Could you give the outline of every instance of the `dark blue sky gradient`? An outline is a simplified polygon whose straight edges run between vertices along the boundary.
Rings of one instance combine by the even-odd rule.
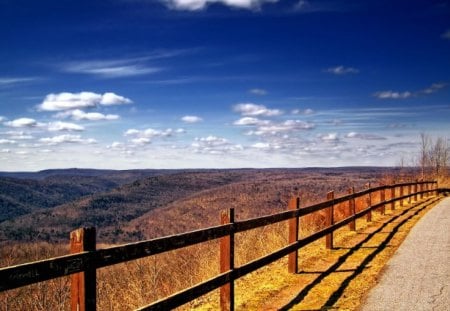
[[[33,1],[0,1],[0,146],[1,170],[30,169],[76,166],[98,166],[96,159],[106,159],[101,165],[108,168],[189,167],[295,166],[291,159],[301,159],[302,166],[380,165],[378,159],[385,156],[387,165],[394,165],[400,152],[409,155],[411,164],[420,132],[425,131],[434,136],[449,136],[450,100],[450,1],[299,1],[283,0],[262,3],[259,8],[238,8],[218,3],[210,4],[199,10],[178,10],[167,4],[182,0]],[[81,92],[100,94],[110,92],[134,102],[80,108],[83,112],[116,115],[111,119],[94,120],[94,115],[79,120],[69,114],[77,108],[53,111],[38,108],[49,94],[60,94],[64,92],[77,95]],[[50,123],[64,122],[81,126],[83,130],[63,129],[50,131]],[[243,103],[266,110],[252,115],[236,108]],[[160,134],[124,134],[130,129],[143,130],[153,129]],[[64,155],[71,153],[89,154],[70,161]],[[313,126],[296,127],[289,121],[308,122]],[[252,116],[254,123],[243,125],[237,121]],[[198,116],[196,122],[183,121],[183,116]],[[32,119],[37,123],[24,125],[20,118]],[[250,161],[255,154],[261,154],[260,162]],[[161,134],[170,128],[178,134]],[[352,148],[361,149],[358,155],[350,153]]]

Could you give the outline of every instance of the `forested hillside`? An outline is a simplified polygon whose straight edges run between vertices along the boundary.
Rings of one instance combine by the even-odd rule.
[[[300,193],[304,206],[324,199],[323,195],[328,191],[333,190],[343,194],[351,185],[361,188],[365,183],[378,181],[394,171],[384,168],[340,168],[322,169],[278,169],[204,170],[168,171],[100,172],[94,176],[52,174],[41,180],[0,178],[1,211],[0,216],[0,241],[14,240],[19,241],[67,241],[69,232],[74,229],[84,226],[94,226],[98,228],[98,239],[102,242],[112,243],[132,241],[191,230],[217,224],[219,210],[235,207],[237,217],[243,219],[273,213],[284,209],[291,194]],[[156,175],[139,179],[127,184],[118,185],[123,182],[146,174]]]

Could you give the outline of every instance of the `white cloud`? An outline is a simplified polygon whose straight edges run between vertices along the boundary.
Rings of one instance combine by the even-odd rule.
[[[244,117],[234,122],[234,125],[245,125],[243,126],[250,125],[259,125],[270,124],[270,121],[265,120],[261,120],[257,118],[251,117]]]
[[[345,67],[341,65],[340,66],[332,67],[325,70],[325,72],[326,72],[337,75],[354,74],[360,73],[359,72],[359,70],[355,68],[351,67]]]
[[[404,99],[409,98],[413,96],[413,93],[409,92],[410,91],[400,92],[389,91],[391,90],[387,91],[382,91],[374,93],[374,96],[380,99]]]
[[[124,136],[129,137],[131,143],[137,145],[150,144],[153,139],[158,138],[163,138],[170,137],[176,134],[180,134],[185,133],[185,129],[180,129],[174,130],[170,128],[163,130],[159,130],[148,128],[149,129],[142,130],[132,129],[128,129],[124,134]]]
[[[109,146],[106,147],[108,148],[121,150],[125,148],[125,145],[123,143],[119,142],[115,142],[117,141],[114,142]]]
[[[5,125],[8,126],[17,128],[24,127],[35,127],[40,125],[35,119],[29,118],[19,118],[12,121],[5,122]]]
[[[2,116],[0,116],[0,123],[6,120],[6,118]]]
[[[84,127],[73,123],[63,122],[57,121],[59,122],[52,122],[48,124],[48,130],[51,131],[84,131]]]
[[[310,130],[315,128],[315,124],[298,120],[288,120],[278,123],[273,122],[263,125],[259,126],[254,130],[247,132],[247,135],[255,135],[259,136],[264,135],[277,135],[284,132],[288,132],[302,130],[302,131],[306,130]]]
[[[51,94],[47,95],[42,103],[37,107],[41,110],[46,111],[58,111],[78,109],[95,107],[99,105],[104,105],[104,106],[128,104],[133,102],[129,99],[111,92],[108,92],[103,94],[99,94],[91,92],[86,92],[74,93],[64,92],[57,94]]]
[[[144,137],[141,137],[137,138],[131,139],[131,142],[134,144],[138,145],[142,145],[151,143],[151,140],[148,138]]]
[[[123,134],[126,136],[138,135],[141,131],[140,131],[136,129],[129,129]]]
[[[102,98],[100,102],[101,105],[109,106],[114,105],[130,104],[133,102],[129,99],[111,92],[107,92],[102,95]]]
[[[441,38],[445,39],[450,40],[450,29],[448,30],[441,35]]]
[[[195,141],[191,145],[196,153],[219,154],[230,152],[240,151],[244,149],[242,145],[238,144],[233,144],[223,137],[219,137],[212,135],[205,137],[195,138]]]
[[[103,60],[81,61],[68,63],[63,65],[63,70],[67,72],[76,73],[95,75],[104,78],[114,78],[145,75],[155,73],[161,71],[161,68],[149,67],[142,63],[145,58],[142,59],[130,59],[108,60]]]
[[[435,93],[436,92],[443,88],[444,88],[449,84],[445,83],[433,83],[431,86],[423,90],[422,89],[422,93],[429,94]]]
[[[258,143],[253,144],[251,147],[258,149],[270,149],[270,147],[271,147],[269,143],[258,142]]]
[[[335,142],[339,140],[338,134],[336,133],[329,133],[327,134],[322,135],[321,134],[320,139],[327,142]]]
[[[242,103],[234,106],[233,109],[244,116],[277,116],[282,114],[283,113],[281,110],[277,109],[269,109],[262,105],[259,105],[251,103]]]
[[[76,110],[72,110],[56,114],[56,117],[65,117],[69,116],[74,120],[78,120],[76,121],[83,120],[95,121],[108,120],[116,120],[120,118],[120,116],[119,115],[109,114],[104,114],[96,112],[85,112],[79,109],[74,109]]]
[[[314,114],[314,110],[313,110],[309,108],[308,108],[304,110],[299,109],[295,109],[291,111],[291,114],[298,115],[310,115]]]
[[[6,149],[0,149],[0,153],[9,153],[12,151],[9,149],[4,148]]]
[[[0,139],[0,144],[15,144],[16,142],[16,141],[8,139]]]
[[[0,77],[0,86],[7,86],[31,81],[36,80],[36,78],[30,77],[22,77],[18,78],[6,77]]]
[[[250,93],[256,95],[262,96],[267,94],[267,91],[263,89],[255,88],[254,89],[250,89],[249,92]]]
[[[191,115],[186,115],[181,118],[182,121],[186,123],[197,123],[202,121],[204,120],[200,117]]]
[[[52,137],[42,138],[39,141],[45,144],[52,145],[60,144],[65,143],[77,143],[92,144],[96,143],[96,139],[82,139],[80,135],[76,135],[66,134],[65,135],[61,135]]]
[[[434,83],[429,87],[422,90],[417,91],[413,92],[408,91],[402,92],[395,92],[390,90],[388,91],[382,91],[374,93],[373,96],[374,96],[380,99],[404,99],[416,96],[423,95],[423,94],[428,95],[436,92],[446,87],[447,87],[448,83],[441,82],[439,83]]]
[[[237,8],[246,9],[256,10],[260,8],[264,3],[274,3],[279,1],[277,0],[159,0],[166,4],[166,6],[172,9],[181,10],[197,11],[206,8],[209,4],[220,3],[224,5]]]
[[[9,137],[10,139],[23,140],[33,139],[33,136],[30,135],[22,131],[7,131],[6,134],[10,136]]]

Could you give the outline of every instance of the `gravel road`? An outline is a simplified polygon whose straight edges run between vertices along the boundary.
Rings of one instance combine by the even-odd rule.
[[[437,205],[419,220],[395,254],[387,264],[378,284],[371,290],[361,309],[363,311],[386,310],[439,310],[446,311],[450,310],[450,198],[446,198]]]

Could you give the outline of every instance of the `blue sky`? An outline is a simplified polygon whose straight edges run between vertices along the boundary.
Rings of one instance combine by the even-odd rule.
[[[414,163],[421,132],[449,138],[450,129],[450,1],[351,1],[293,0],[164,0],[44,1],[0,0],[0,170],[33,170],[74,167],[126,169],[133,168],[186,168],[281,167],[368,165],[397,165],[402,157],[407,164]]]

